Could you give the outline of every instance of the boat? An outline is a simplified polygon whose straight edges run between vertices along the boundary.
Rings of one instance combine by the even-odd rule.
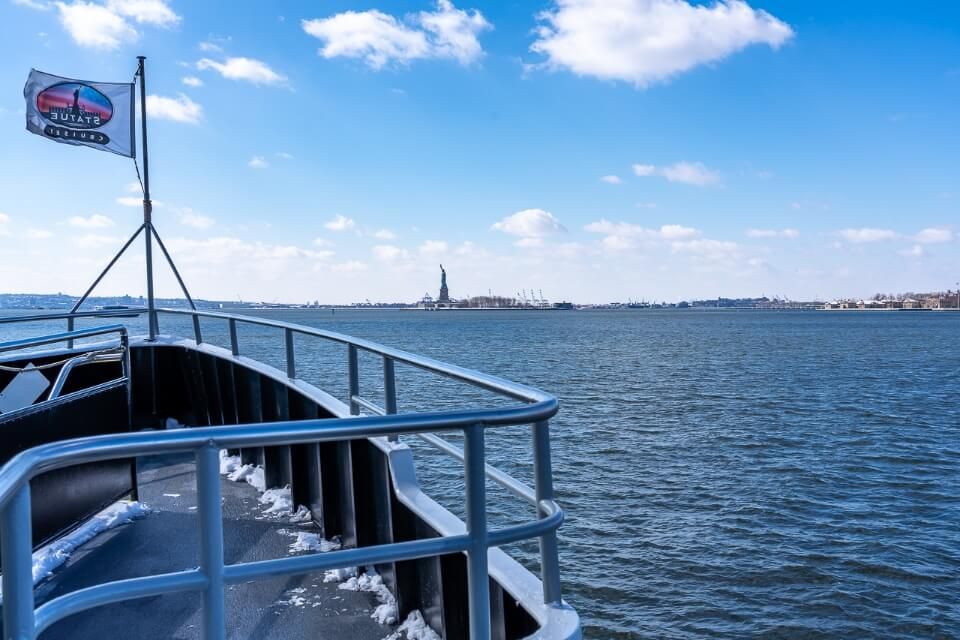
[[[125,305],[103,305],[101,306],[96,306],[95,310],[114,312],[116,312],[111,314],[111,317],[118,317],[131,318],[138,317],[142,311],[142,309]]]
[[[577,612],[562,599],[557,533],[565,514],[554,497],[549,424],[560,408],[556,397],[532,387],[340,333],[266,318],[198,309],[152,221],[145,116],[142,125],[144,221],[68,312],[0,318],[0,335],[13,328],[20,337],[0,343],[0,543],[3,638],[10,640],[82,640],[107,637],[290,640],[301,638],[439,638],[576,640],[582,636]],[[83,306],[93,290],[141,232],[145,241],[146,309],[116,305],[87,311]],[[419,480],[412,442],[423,442],[463,467],[463,518],[443,506]],[[533,487],[488,463],[485,444],[507,428],[530,429]],[[152,252],[154,240],[171,268],[189,307],[159,308],[154,297]],[[491,526],[487,482],[499,484],[529,515],[517,525]],[[431,403],[416,410],[401,410],[403,376],[412,371],[433,377]],[[321,388],[305,380],[302,371],[342,371],[316,355],[326,348],[340,349],[345,366],[334,388]],[[249,329],[273,334],[282,369],[252,356],[270,349],[243,341]],[[503,550],[506,545],[535,540],[540,544],[534,573]],[[487,403],[450,409],[449,396],[471,388],[486,391]],[[147,113],[143,56],[137,69],[142,114]],[[203,332],[214,323],[227,328],[222,344]],[[31,71],[35,92],[57,78]],[[75,96],[104,85],[70,81]],[[113,144],[125,143],[129,125],[115,130]],[[361,382],[373,374],[380,383],[375,395]]]
[[[276,320],[214,311],[158,308],[147,312],[152,328],[163,318],[188,318],[193,335],[135,335],[106,310],[1,318],[0,327],[58,320],[73,327],[81,319],[93,326],[0,343],[0,388],[20,398],[20,406],[5,405],[0,420],[5,435],[0,472],[0,524],[5,638],[19,638],[83,638],[118,622],[159,630],[135,637],[179,637],[162,606],[120,609],[104,615],[95,608],[136,599],[199,593],[187,619],[200,618],[204,637],[282,637],[254,631],[236,609],[265,610],[250,582],[373,567],[396,606],[395,621],[405,621],[414,611],[442,638],[579,638],[578,614],[562,600],[556,532],[565,516],[553,497],[548,424],[559,408],[555,397],[529,387],[353,337]],[[292,505],[309,514],[297,531],[340,543],[340,550],[258,560],[258,540],[247,532],[245,543],[235,539],[247,524],[232,514],[236,492],[221,474],[222,461],[231,459],[263,476],[264,490],[288,488]],[[120,499],[155,500],[174,493],[160,479],[176,469],[178,494],[195,493],[196,509],[175,518],[154,514],[128,524],[123,544],[98,543],[95,563],[71,563],[34,588],[32,552],[50,548]],[[398,411],[397,364],[514,400],[513,407],[412,413]],[[420,439],[465,465],[465,522],[434,501],[418,483],[410,438]],[[505,426],[529,425],[536,483],[532,488],[486,463],[484,443]],[[340,345],[348,365],[343,396],[301,380],[295,338]],[[492,530],[486,520],[488,479],[531,507],[530,521]],[[274,330],[287,365],[283,371],[244,355],[239,330],[244,325]],[[382,399],[360,395],[360,353],[377,356],[384,384]],[[531,538],[540,542],[539,577],[498,548]],[[195,544],[200,562],[156,569],[158,558]],[[227,323],[230,347],[216,346],[203,338],[201,321]],[[463,449],[438,435],[452,431],[463,433]],[[128,577],[110,580],[117,565],[129,565]],[[148,556],[123,557],[133,549],[150,549]],[[303,634],[283,637],[317,637],[317,629],[303,628]],[[228,607],[224,595],[236,588]],[[165,430],[167,424],[192,426]]]

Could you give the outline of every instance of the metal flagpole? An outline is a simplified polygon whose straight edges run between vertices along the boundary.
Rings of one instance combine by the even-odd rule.
[[[154,293],[152,249],[152,241],[154,233],[152,222],[152,202],[150,197],[147,128],[146,95],[145,84],[145,56],[138,56],[138,75],[140,79],[141,119],[143,167],[143,182],[144,196],[143,200],[145,241],[149,340],[154,340],[158,334],[157,317],[155,306]]]

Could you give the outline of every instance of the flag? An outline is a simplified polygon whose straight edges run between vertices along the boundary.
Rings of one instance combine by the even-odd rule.
[[[134,112],[134,83],[102,83],[68,79],[32,70],[24,88],[26,104],[26,127],[28,131],[55,141],[72,145],[85,146],[114,153],[128,157],[135,157]]]

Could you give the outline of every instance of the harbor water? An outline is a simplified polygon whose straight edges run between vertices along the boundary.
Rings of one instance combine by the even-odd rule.
[[[554,467],[558,497],[568,514],[560,538],[565,598],[581,613],[586,638],[960,638],[960,313],[647,311],[462,312],[339,310],[241,311],[347,333],[543,388],[561,398],[561,412],[552,423]],[[483,397],[397,367],[400,410],[444,409],[483,401]],[[297,339],[299,373],[342,398],[346,356],[333,345],[321,348]],[[462,508],[462,473],[454,463],[415,444],[424,488],[455,512]],[[488,432],[489,461],[529,481],[529,433],[516,429]],[[282,332],[242,328],[241,351],[283,369]],[[529,510],[491,488],[490,515],[495,522],[530,518]],[[378,362],[361,358],[365,393],[377,394]],[[189,319],[161,316],[161,332],[192,336]],[[224,323],[204,322],[205,339],[228,346]],[[509,550],[536,571],[536,546]],[[0,341],[24,335],[24,328],[0,327]],[[64,330],[64,323],[33,326],[33,330]]]

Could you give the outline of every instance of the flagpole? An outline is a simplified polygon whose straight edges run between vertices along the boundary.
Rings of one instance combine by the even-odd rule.
[[[152,203],[150,194],[147,128],[146,94],[145,85],[145,56],[136,56],[139,62],[138,71],[140,82],[141,116],[143,171],[143,186],[144,194],[143,203],[144,217],[147,294],[149,340],[153,341],[156,337],[158,332],[154,295],[152,248],[152,239],[154,232],[152,221]]]

